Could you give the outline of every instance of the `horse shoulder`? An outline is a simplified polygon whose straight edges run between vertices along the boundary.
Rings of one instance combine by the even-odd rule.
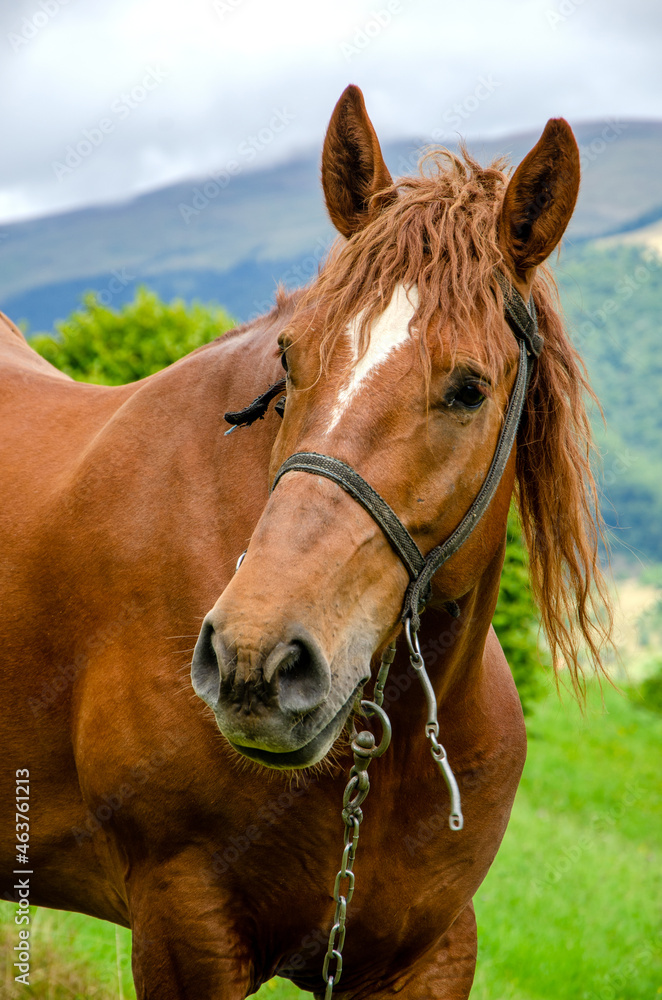
[[[519,781],[526,757],[527,741],[522,707],[513,676],[494,628],[490,626],[484,650],[481,675],[481,694],[483,726],[490,734],[491,750],[484,763],[485,769],[512,787],[513,796]]]

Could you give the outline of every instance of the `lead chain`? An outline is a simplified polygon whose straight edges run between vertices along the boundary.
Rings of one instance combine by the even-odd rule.
[[[326,985],[324,1000],[332,1000],[333,988],[339,982],[343,969],[342,952],[345,939],[347,907],[354,893],[355,877],[353,869],[359,837],[360,825],[363,819],[362,805],[371,789],[367,770],[372,759],[381,756],[389,746],[391,738],[391,724],[382,706],[388,672],[395,655],[395,645],[391,644],[383,654],[374,693],[374,701],[361,701],[361,707],[367,716],[377,716],[382,724],[383,735],[379,745],[375,745],[375,736],[366,730],[354,735],[351,745],[354,755],[354,762],[344,794],[342,816],[345,824],[344,847],[340,869],[337,874],[333,892],[335,907],[333,922],[323,966],[323,975]],[[340,890],[345,879],[347,883],[344,893]]]
[[[354,893],[355,875],[353,870],[363,813],[361,806],[371,789],[367,770],[371,760],[382,755],[387,749],[391,739],[391,724],[383,708],[384,690],[390,667],[395,656],[394,642],[383,653],[374,692],[374,701],[361,701],[362,710],[368,717],[377,715],[383,727],[382,742],[376,747],[374,735],[367,730],[355,735],[351,744],[354,755],[354,762],[344,794],[342,815],[345,823],[345,838],[341,866],[335,881],[333,895],[336,906],[323,967],[323,975],[326,985],[324,1000],[332,1000],[333,988],[340,980],[343,966],[342,953],[345,939],[347,907]],[[412,630],[411,618],[407,618],[404,626],[410,654],[410,661],[422,685],[428,711],[426,735],[431,745],[431,753],[445,780],[451,799],[451,811],[449,822],[450,830],[462,830],[463,821],[459,788],[448,761],[445,749],[438,741],[439,729],[436,700],[425,666],[416,630]],[[347,878],[346,894],[341,893],[341,884]]]

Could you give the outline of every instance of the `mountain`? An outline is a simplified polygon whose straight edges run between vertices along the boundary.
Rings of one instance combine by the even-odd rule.
[[[115,306],[132,298],[137,284],[147,283],[165,298],[217,300],[239,319],[246,319],[268,309],[277,280],[293,287],[310,279],[334,235],[325,213],[319,179],[318,153],[267,169],[181,183],[153,191],[125,203],[89,208],[0,227],[0,308],[32,331],[51,329],[55,320],[70,314],[84,290],[95,290],[103,301]],[[662,122],[600,121],[574,126],[582,154],[583,180],[578,205],[568,236],[569,243],[578,243],[662,218],[662,190],[658,166],[662,158]],[[471,152],[483,163],[505,154],[516,164],[539,139],[534,132],[469,144]],[[421,145],[413,139],[384,146],[385,157],[395,177],[415,170]]]

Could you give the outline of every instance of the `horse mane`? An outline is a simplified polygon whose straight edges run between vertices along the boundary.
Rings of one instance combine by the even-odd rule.
[[[317,277],[298,300],[296,314],[307,316],[306,326],[318,328],[322,368],[326,366],[336,340],[359,313],[359,356],[367,349],[372,321],[388,306],[397,284],[418,288],[419,304],[409,328],[418,348],[429,389],[432,350],[450,350],[453,360],[458,350],[480,361],[494,380],[502,377],[512,335],[503,321],[503,298],[493,272],[505,267],[496,227],[510,172],[502,158],[484,168],[462,147],[460,156],[443,149],[430,150],[420,161],[418,175],[398,180],[398,195],[361,231],[334,244]],[[518,435],[515,497],[528,550],[531,586],[538,604],[556,675],[565,662],[577,695],[585,693],[583,660],[602,672],[602,650],[609,644],[612,622],[610,601],[599,563],[603,531],[596,486],[591,468],[592,436],[584,402],[585,394],[594,399],[582,362],[564,330],[558,311],[556,288],[548,268],[539,267],[532,289],[545,346],[534,370]],[[375,205],[383,205],[383,193],[375,195]]]
[[[602,651],[610,646],[613,621],[611,601],[600,563],[600,547],[607,548],[599,505],[599,497],[591,466],[594,449],[584,398],[598,402],[587,380],[584,365],[566,334],[556,306],[557,290],[547,273],[532,290],[545,345],[535,365],[517,441],[516,498],[528,553],[532,590],[539,607],[555,670],[564,662],[568,665],[574,691],[583,697],[586,691],[581,652],[598,672],[603,672]]]

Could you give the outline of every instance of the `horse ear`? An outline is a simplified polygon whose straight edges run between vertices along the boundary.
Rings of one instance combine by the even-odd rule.
[[[539,141],[517,168],[506,190],[499,223],[499,240],[506,260],[519,279],[527,281],[533,269],[547,258],[562,237],[574,209],[579,188],[580,174],[579,151],[571,128],[563,118],[549,120]]]
[[[322,181],[327,209],[332,222],[340,233],[348,238],[362,229],[379,210],[397,198],[390,174],[385,164],[375,131],[366,111],[363,95],[358,87],[350,84],[342,94],[333,111],[324,142],[322,157]],[[370,198],[379,192],[384,192],[383,197],[370,205]]]

